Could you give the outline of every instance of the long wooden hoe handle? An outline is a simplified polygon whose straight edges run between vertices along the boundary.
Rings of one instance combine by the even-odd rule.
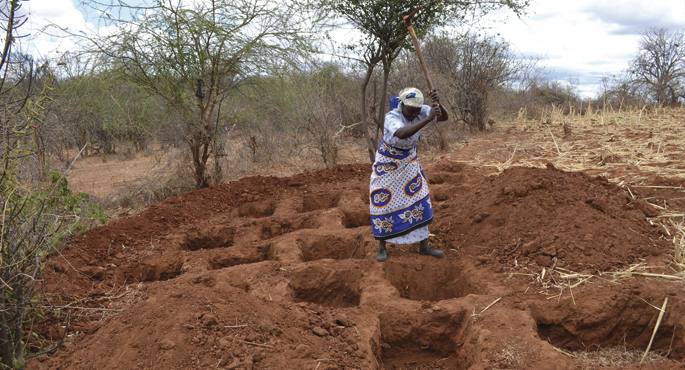
[[[412,40],[413,44],[415,48],[416,54],[419,60],[422,71],[429,87],[430,91],[434,90],[434,86],[431,78],[426,64],[424,60],[419,41],[416,35],[415,31],[411,22],[411,19],[415,13],[420,9],[418,7],[408,15],[404,16],[403,19],[408,29],[408,32]]]

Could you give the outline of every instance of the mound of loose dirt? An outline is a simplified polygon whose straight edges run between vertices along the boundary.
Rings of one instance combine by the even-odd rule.
[[[664,254],[668,247],[658,229],[646,222],[646,216],[656,216],[656,211],[644,201],[634,201],[628,194],[601,177],[591,177],[584,174],[559,171],[550,166],[546,169],[532,168],[511,168],[496,176],[485,178],[468,193],[457,198],[454,205],[439,213],[438,230],[449,240],[461,245],[481,249],[483,255],[505,265],[524,264],[533,261],[540,265],[548,267],[555,265],[575,270],[608,270],[636,262],[642,258]]]
[[[88,232],[51,259],[45,272],[45,297],[59,308],[40,325],[44,338],[65,342],[55,355],[31,361],[30,368],[108,369],[131,368],[178,369],[444,369],[499,368],[558,369],[595,368],[598,362],[588,364],[578,359],[584,353],[620,346],[634,352],[645,348],[659,312],[651,308],[668,295],[669,307],[654,342],[655,368],[675,367],[685,358],[683,284],[632,278],[626,286],[590,282],[550,299],[526,279],[497,273],[518,264],[552,262],[579,270],[612,268],[651,254],[663,259],[666,246],[644,218],[650,208],[631,201],[621,190],[601,179],[549,169],[514,168],[491,178],[484,171],[446,160],[426,168],[436,210],[435,243],[446,248],[447,255],[442,261],[416,254],[414,246],[390,246],[390,259],[384,265],[374,261],[376,244],[369,230],[368,197],[368,165],[347,166],[285,178],[255,177],[171,198],[141,213]],[[572,358],[559,352],[560,348],[571,353]],[[68,333],[61,327],[69,320]],[[620,363],[635,366],[632,359]]]

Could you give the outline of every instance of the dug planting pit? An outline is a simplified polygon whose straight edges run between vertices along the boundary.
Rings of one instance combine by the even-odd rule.
[[[370,216],[369,209],[365,207],[364,208],[358,207],[360,208],[345,208],[341,209],[343,214],[342,217],[342,223],[344,227],[349,229],[353,228],[364,227],[370,227]]]
[[[261,218],[271,216],[274,214],[276,207],[276,203],[272,201],[261,201],[259,202],[255,202],[245,203],[241,205],[238,209],[238,213],[240,217]]]
[[[361,236],[354,237],[350,236],[319,235],[315,236],[309,236],[305,239],[298,239],[298,245],[304,261],[311,261],[321,259],[360,259],[365,257],[365,242]]]
[[[264,244],[256,247],[246,247],[226,250],[217,252],[208,259],[209,269],[220,269],[239,265],[243,264],[256,263],[270,259],[272,255],[272,244]]]
[[[437,202],[442,202],[446,201],[450,199],[450,195],[454,192],[454,189],[448,187],[444,187],[436,186],[431,189],[432,191],[433,200]]]
[[[235,229],[231,227],[224,227],[211,230],[192,230],[188,232],[181,246],[181,249],[193,251],[204,249],[227,248],[233,245]]]
[[[428,175],[428,180],[429,184],[438,184],[436,185],[444,184],[455,185],[459,184],[463,182],[463,177],[461,174],[457,174],[437,172],[438,173],[433,173]]]
[[[271,239],[297,230],[306,229],[314,229],[319,227],[319,223],[316,217],[308,216],[302,216],[291,219],[280,218],[276,219],[276,218],[269,219],[261,223],[260,230],[260,238],[263,240]]]
[[[643,302],[626,303],[618,301],[618,304],[606,303],[601,313],[579,311],[560,315],[558,313],[549,315],[541,312],[535,313],[539,337],[556,347],[567,352],[580,361],[593,367],[606,366],[626,366],[638,364],[650,341],[659,313],[657,309]],[[676,306],[666,307],[666,312],[660,323],[649,352],[646,361],[676,360],[681,362],[685,357],[685,342],[681,327],[677,324],[678,316],[673,310],[680,309]]]
[[[428,257],[419,258],[391,257],[385,264],[385,276],[399,292],[401,297],[414,300],[438,301],[442,300],[462,297],[478,291],[472,281],[463,273],[462,269],[456,261],[446,259],[438,260]]]
[[[360,280],[362,276],[362,269],[355,267],[341,267],[334,264],[319,264],[315,265],[308,265],[293,272],[290,284],[293,294],[294,300],[300,302],[307,302],[336,307],[349,307],[358,306],[360,301]]]
[[[464,369],[469,367],[468,361],[458,353],[460,347],[459,335],[467,315],[463,312],[455,315],[444,312],[435,313],[428,315],[418,315],[414,313],[391,311],[382,314],[380,318],[381,340],[380,357],[383,368],[388,370],[421,369]]]
[[[182,269],[183,265],[183,258],[179,255],[175,254],[171,254],[167,256],[159,256],[149,257],[132,266],[123,267],[125,280],[130,281],[145,282],[162,281],[175,278],[183,273]]]
[[[302,203],[302,212],[308,212],[333,208],[337,206],[340,199],[340,194],[326,194],[328,193],[321,194],[311,193],[304,195]]]

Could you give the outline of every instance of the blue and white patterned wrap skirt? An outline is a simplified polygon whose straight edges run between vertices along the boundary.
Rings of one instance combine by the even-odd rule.
[[[376,153],[370,181],[370,203],[371,225],[373,234],[376,239],[395,244],[407,244],[416,243],[429,237],[428,225],[433,220],[433,212],[429,194],[428,184],[421,166],[418,160],[416,148],[408,149],[395,148],[382,141]]]

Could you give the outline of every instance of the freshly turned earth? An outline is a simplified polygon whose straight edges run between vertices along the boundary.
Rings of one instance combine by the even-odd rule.
[[[443,248],[448,256],[440,260],[414,254],[414,247],[390,247],[390,258],[385,264],[375,262],[375,245],[368,222],[368,165],[352,165],[285,178],[253,177],[171,198],[140,213],[93,230],[71,242],[61,254],[52,257],[45,272],[45,296],[57,306],[77,301],[92,310],[74,311],[68,330],[73,334],[54,355],[33,360],[30,369],[208,369],[490,369],[498,368],[555,369],[588,368],[567,354],[613,347],[643,351],[647,346],[659,313],[646,302],[659,307],[665,296],[670,301],[651,350],[668,356],[667,360],[647,364],[652,369],[677,368],[685,358],[685,303],[682,283],[635,277],[616,283],[597,278],[550,299],[528,274],[552,268],[595,274],[620,270],[642,260],[656,266],[666,266],[673,248],[660,229],[646,222],[656,211],[601,178],[549,168],[512,168],[496,175],[444,159],[426,168],[436,217],[431,229],[434,245]],[[58,341],[64,334],[57,317],[48,317],[41,328],[42,335]]]

